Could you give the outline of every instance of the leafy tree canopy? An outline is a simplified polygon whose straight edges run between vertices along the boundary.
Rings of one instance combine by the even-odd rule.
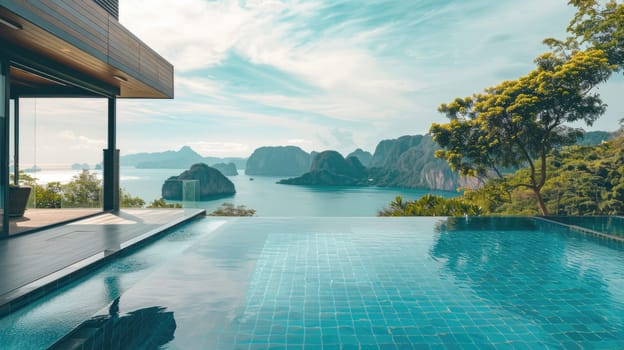
[[[99,207],[101,204],[100,200],[102,187],[101,180],[98,179],[96,173],[85,170],[72,177],[70,183],[64,184],[57,182],[51,182],[45,185],[39,184],[36,178],[20,171],[20,184],[30,186],[32,189],[28,204],[29,207],[36,208],[88,208]],[[134,197],[123,189],[120,189],[120,207],[132,207],[139,208],[145,206],[145,201],[138,197]],[[14,176],[11,174],[11,182]]]
[[[222,203],[222,205],[218,208],[212,212],[207,215],[212,216],[252,216],[256,214],[256,210],[247,208],[243,205],[235,206],[230,203]]]
[[[451,120],[446,124],[433,124],[430,130],[434,139],[442,148],[436,155],[446,160],[452,168],[465,175],[485,177],[492,173],[503,179],[502,167],[518,168],[527,165],[530,170],[526,180],[517,184],[533,190],[543,215],[547,215],[547,211],[540,197],[542,188],[547,178],[546,157],[553,149],[574,143],[581,132],[570,128],[565,124],[581,121],[590,126],[606,109],[598,94],[591,92],[594,87],[608,78],[613,67],[602,50],[591,49],[586,51],[580,51],[567,58],[551,53],[543,54],[535,60],[538,68],[517,80],[505,81],[480,93],[463,99],[459,98],[448,104],[442,104],[438,109]]]
[[[543,198],[549,213],[556,215],[624,215],[624,133],[619,138],[594,146],[569,146],[553,152],[547,159],[547,167],[553,175],[548,178],[543,188]],[[524,168],[508,176],[505,182],[496,180],[488,182],[485,186],[477,190],[469,190],[464,193],[464,200],[482,208],[484,213],[488,215],[539,215],[534,196],[525,188],[513,186],[527,177],[528,169]]]
[[[397,196],[394,201],[390,203],[389,207],[382,210],[377,214],[380,216],[462,216],[466,215],[473,216],[477,216],[482,214],[482,209],[478,206],[467,202],[460,198],[446,198],[439,196],[429,194],[413,201],[404,201],[401,196]]]
[[[554,51],[568,56],[572,53],[590,48],[599,49],[606,53],[610,64],[614,65],[614,71],[622,71],[624,68],[624,3],[618,3],[614,0],[605,1],[593,0],[570,0],[569,4],[576,7],[577,11],[566,30],[571,35],[564,40],[559,40],[551,38],[545,39],[543,42],[552,47]]]
[[[101,180],[98,179],[96,173],[89,172],[88,170],[83,170],[79,174],[74,176],[71,182],[63,186],[64,207],[75,207],[82,208],[99,207],[100,205],[101,191]]]
[[[148,208],[182,208],[182,205],[178,203],[171,203],[171,204],[164,202],[166,201],[162,198],[158,198],[160,199],[153,200],[148,206]]]
[[[135,197],[133,196],[124,189],[120,189],[120,207],[125,208],[141,208],[145,205],[145,201],[139,197]]]

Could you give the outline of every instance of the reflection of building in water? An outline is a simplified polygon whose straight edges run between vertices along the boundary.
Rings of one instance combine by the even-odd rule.
[[[108,300],[114,300],[119,298],[121,291],[121,289],[119,279],[117,275],[112,275],[114,276],[109,276],[105,278],[104,283],[105,281],[105,289],[107,294]]]
[[[97,316],[85,321],[72,331],[48,349],[130,349],[155,350],[173,340],[175,331],[177,326],[172,312],[166,312],[166,308],[157,306],[145,308],[129,312],[121,316],[119,314],[119,297],[109,306],[109,314]]]

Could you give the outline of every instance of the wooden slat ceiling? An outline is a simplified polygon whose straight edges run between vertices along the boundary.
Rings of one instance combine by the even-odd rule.
[[[47,24],[60,28],[72,38],[79,38],[81,43],[90,53],[11,12],[7,8],[0,6],[0,18],[20,26],[21,30],[13,29],[0,23],[0,44],[4,41],[20,47],[58,66],[67,67],[102,84],[118,88],[120,98],[173,98],[173,67],[125,29],[111,16],[96,5],[83,0],[61,0],[62,4],[76,6],[75,10],[81,12],[91,26],[87,26],[82,23],[71,25],[65,20],[47,15],[31,3],[23,2],[22,6],[38,16],[42,16]],[[16,74],[15,83],[39,84],[48,88],[55,84],[51,81],[27,75],[20,71],[12,70],[10,74]],[[67,11],[54,1],[44,2],[48,8],[59,13]],[[141,69],[142,61],[156,57],[157,65]],[[139,56],[146,50],[150,50],[143,59]],[[126,81],[115,79],[114,76],[123,77]],[[114,28],[108,33],[109,27]],[[115,25],[111,27],[111,20]],[[77,8],[81,6],[90,8]]]

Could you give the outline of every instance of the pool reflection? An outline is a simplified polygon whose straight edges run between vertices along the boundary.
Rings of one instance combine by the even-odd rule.
[[[449,274],[459,284],[468,286],[481,298],[486,299],[493,309],[500,308],[521,317],[550,335],[557,344],[565,343],[596,344],[591,342],[622,339],[624,323],[624,295],[614,283],[624,272],[621,255],[608,246],[595,244],[591,239],[563,232],[546,232],[535,229],[530,219],[515,218],[493,219],[453,218],[437,226],[437,237],[430,251],[430,256],[443,264],[442,272]],[[492,222],[484,224],[488,219]]]
[[[173,312],[167,311],[165,307],[156,306],[138,309],[119,316],[119,297],[109,307],[109,315],[98,315],[84,322],[48,349],[66,349],[70,348],[91,349],[134,349],[151,350],[160,349],[174,339],[174,335],[177,327]]]

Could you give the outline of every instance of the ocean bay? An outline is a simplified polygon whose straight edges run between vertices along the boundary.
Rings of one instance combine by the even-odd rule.
[[[285,177],[253,176],[244,175],[244,170],[239,169],[239,175],[227,177],[234,183],[237,193],[233,196],[198,202],[186,202],[183,206],[205,208],[209,212],[217,208],[223,203],[231,203],[235,205],[243,205],[256,211],[256,216],[273,217],[355,216],[374,216],[397,196],[412,200],[419,198],[426,194],[431,193],[446,197],[458,196],[458,192],[438,191],[423,189],[415,189],[376,187],[314,186],[283,185],[275,183]],[[161,197],[161,187],[165,180],[171,176],[180,174],[185,169],[139,169],[131,167],[121,167],[120,178],[121,187],[133,196],[140,197],[148,203]],[[52,181],[68,182],[80,171],[70,170],[45,170],[32,174],[42,184]],[[101,178],[101,171],[96,171],[97,175]]]

